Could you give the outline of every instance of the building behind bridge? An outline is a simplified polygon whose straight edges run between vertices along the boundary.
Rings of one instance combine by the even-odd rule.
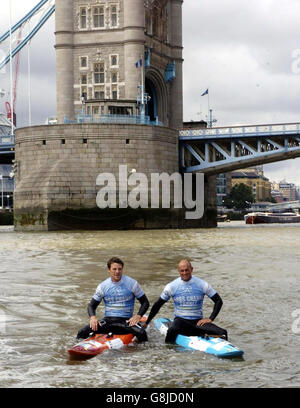
[[[232,187],[238,184],[242,183],[250,187],[256,202],[257,201],[268,201],[271,197],[271,184],[268,178],[264,176],[262,168],[258,167],[243,169],[231,173],[232,181]]]
[[[5,211],[12,211],[13,205],[14,184],[12,172],[13,172],[13,166],[10,164],[0,164],[0,210]]]
[[[7,210],[11,211],[13,207],[14,181],[12,175],[13,167],[11,163],[11,159],[8,154],[1,154],[0,175],[0,209],[3,211]],[[11,131],[11,124],[4,114],[0,113],[0,137],[3,141],[6,137],[10,137]]]
[[[276,202],[293,201],[298,200],[299,198],[296,185],[288,182],[284,179],[285,180],[281,180],[278,184],[277,182],[272,183],[272,195],[276,198],[277,198]]]

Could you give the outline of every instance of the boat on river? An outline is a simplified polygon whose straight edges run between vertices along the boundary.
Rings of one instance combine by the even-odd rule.
[[[284,212],[280,213],[272,212],[251,212],[253,213],[249,213],[244,216],[245,222],[247,224],[254,224],[275,223],[299,223],[300,221],[300,215],[293,212]]]
[[[230,221],[228,218],[227,214],[218,214],[217,217],[217,222],[225,222]]]

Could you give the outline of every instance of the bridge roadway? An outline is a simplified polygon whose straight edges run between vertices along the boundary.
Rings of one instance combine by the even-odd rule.
[[[258,165],[300,157],[300,123],[290,123],[288,124],[258,125],[246,126],[218,127],[214,128],[181,130],[179,133],[179,154],[180,168],[182,172],[202,172],[210,175],[228,172],[247,167]]]
[[[192,129],[179,131],[179,164],[181,172],[202,172],[209,175],[218,174],[252,166],[300,157],[300,123],[291,123],[289,124],[261,125],[245,126],[219,127],[203,129]],[[4,162],[11,161],[14,157],[14,136],[8,135],[2,135],[0,138],[0,162]]]

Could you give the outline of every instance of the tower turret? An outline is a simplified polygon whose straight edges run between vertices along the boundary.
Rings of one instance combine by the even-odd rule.
[[[175,128],[182,127],[182,0],[89,0],[56,0],[56,42],[57,64],[57,113],[59,124],[65,119],[74,119],[79,112],[97,118],[103,115],[139,115],[143,111],[137,103],[138,88],[142,86],[149,100],[145,112],[151,121]],[[142,67],[135,65],[139,60],[143,61]]]
[[[55,18],[56,42],[56,60],[57,82],[57,114],[59,123],[63,123],[64,116],[70,118],[74,118],[74,102],[73,97],[74,82],[73,59],[73,29],[74,25],[73,16],[73,0],[56,0]]]
[[[136,68],[136,64],[141,58],[144,59],[145,37],[144,33],[145,25],[145,13],[143,1],[137,0],[127,0],[124,4],[124,59],[125,81],[126,82],[125,89],[125,95],[126,99],[136,99],[138,91],[137,87],[141,81],[141,77],[140,70]]]

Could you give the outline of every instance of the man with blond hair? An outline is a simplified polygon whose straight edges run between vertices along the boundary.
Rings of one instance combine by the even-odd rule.
[[[152,307],[145,325],[148,325],[159,311],[162,305],[168,301],[172,296],[174,303],[174,319],[167,332],[165,343],[174,343],[178,334],[190,336],[219,335],[227,340],[227,331],[219,327],[212,323],[217,316],[222,306],[223,302],[218,293],[205,281],[195,276],[192,276],[193,268],[191,262],[187,259],[182,259],[178,265],[178,270],[180,277],[167,284],[159,298]],[[209,297],[214,303],[214,308],[209,318],[204,318],[202,310],[204,295]]]

